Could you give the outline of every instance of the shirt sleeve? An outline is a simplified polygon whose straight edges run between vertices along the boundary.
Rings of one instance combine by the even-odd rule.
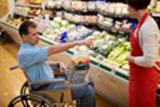
[[[153,28],[149,29],[149,28],[147,29],[142,29],[141,34],[141,36],[140,34],[142,41],[141,39],[142,44],[141,42],[141,47],[143,52],[143,56],[141,56],[135,57],[134,61],[136,62],[134,63],[140,66],[147,67],[152,67],[155,63],[158,57],[158,51],[159,47],[158,45],[160,36],[157,31],[156,32]]]
[[[19,62],[20,66],[22,66],[24,68],[31,66],[35,64],[40,63],[47,60],[48,52],[48,48],[36,48],[32,49],[29,49],[25,51],[21,52],[21,53],[18,57]]]

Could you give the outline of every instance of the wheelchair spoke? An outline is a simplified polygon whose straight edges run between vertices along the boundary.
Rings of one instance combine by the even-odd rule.
[[[23,106],[24,107],[25,107],[25,103],[26,102],[22,101],[21,102]]]
[[[21,107],[51,107],[51,106],[50,102],[49,102],[42,97],[37,95],[29,94],[24,94],[26,95],[21,95],[15,98],[9,103],[8,107],[18,107],[16,106]],[[20,105],[22,106],[19,106]]]
[[[44,104],[46,103],[41,103],[39,107],[48,107]]]
[[[22,98],[21,96],[21,101],[23,105],[24,103],[26,107],[29,107],[28,99],[27,96],[23,96]]]

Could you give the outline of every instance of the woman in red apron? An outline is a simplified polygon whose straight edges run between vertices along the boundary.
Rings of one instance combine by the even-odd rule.
[[[135,58],[139,57],[139,61],[140,59],[142,64],[143,60],[141,57],[144,57],[146,51],[143,50],[141,45],[140,43],[140,34],[142,34],[141,36],[146,36],[144,30],[141,30],[142,26],[146,26],[146,22],[149,23],[151,17],[147,11],[146,10],[146,9],[150,2],[150,0],[127,0],[129,6],[128,9],[131,15],[137,19],[138,20],[138,24],[137,24],[135,29],[131,32],[130,37],[131,49],[131,53],[129,57],[130,69],[129,88],[129,107],[156,107],[156,92],[158,84],[158,71],[155,69],[154,64],[155,64],[160,65],[160,63],[155,61],[153,65],[153,61],[151,63],[152,65],[148,66],[142,66],[136,62]],[[152,26],[148,26],[148,29],[145,30],[149,30],[150,27],[152,27]],[[151,20],[151,24],[152,22],[154,20]],[[146,42],[145,40],[142,42]]]

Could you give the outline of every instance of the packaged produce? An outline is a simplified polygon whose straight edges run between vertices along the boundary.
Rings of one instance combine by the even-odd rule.
[[[83,64],[89,65],[90,60],[89,59],[89,51],[87,47],[85,46],[81,46],[76,49],[78,50],[74,52],[73,59],[76,66]]]
[[[94,2],[87,2],[87,7],[88,11],[97,11],[96,8],[96,3]]]

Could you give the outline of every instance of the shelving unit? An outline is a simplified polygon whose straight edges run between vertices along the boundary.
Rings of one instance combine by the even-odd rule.
[[[15,6],[21,7],[25,7],[38,8],[42,8],[42,6],[40,5],[28,4],[16,3]]]

